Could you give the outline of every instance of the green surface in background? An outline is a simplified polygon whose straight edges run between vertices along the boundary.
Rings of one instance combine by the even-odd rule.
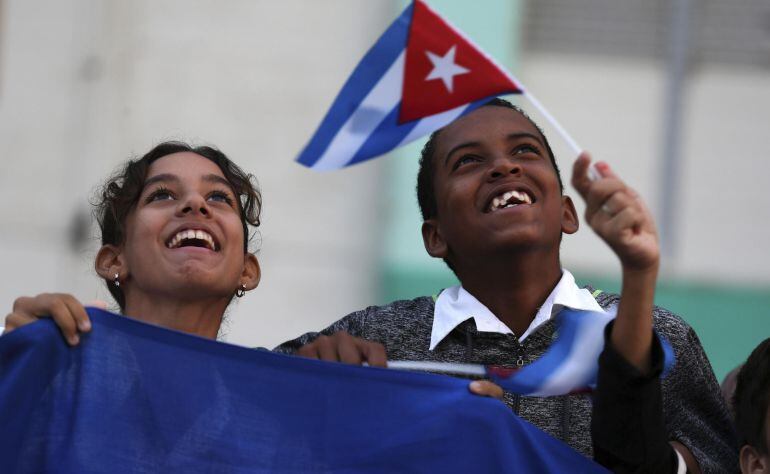
[[[681,316],[695,329],[710,360],[717,378],[720,382],[726,373],[745,361],[752,350],[763,340],[770,337],[770,288],[756,288],[672,281],[662,281],[657,284],[655,303]],[[619,293],[620,281],[612,279],[576,274],[576,278],[581,285],[586,283],[606,291]]]
[[[675,282],[661,282],[658,286],[656,303],[680,315],[696,329],[719,380],[730,370],[743,361],[757,344],[770,335],[770,289],[745,288]],[[424,250],[420,233],[420,219],[414,192],[419,152],[425,140],[418,141],[396,151],[389,161],[386,193],[388,205],[382,261],[380,267],[380,302],[438,293],[440,289],[457,283],[454,277],[441,262],[428,257]],[[514,72],[519,49],[519,36],[521,16],[520,1],[498,0],[476,3],[459,0],[431,0],[430,5],[462,30],[488,53]],[[619,282],[615,279],[575,272],[578,282],[611,292],[618,292]]]
[[[717,378],[720,382],[726,373],[744,361],[754,347],[770,335],[770,288],[750,288],[668,281],[659,282],[656,293],[656,304],[678,314],[695,329],[710,360]],[[381,302],[435,294],[442,288],[458,283],[450,271],[437,267],[428,269],[413,268],[405,272],[397,268],[383,269],[381,283]],[[620,285],[618,280],[605,277],[595,277],[577,272],[575,276],[580,286],[587,284],[607,292],[619,293]]]

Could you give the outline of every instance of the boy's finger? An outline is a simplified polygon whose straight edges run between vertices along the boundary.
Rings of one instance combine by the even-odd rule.
[[[619,178],[609,165],[609,164],[603,161],[599,161],[594,164],[595,168],[599,173],[602,178],[615,178],[619,179]]]
[[[585,198],[585,196],[591,184],[591,180],[587,173],[591,162],[590,155],[586,152],[582,152],[573,165],[572,182],[573,187],[577,190],[580,195]]]
[[[586,215],[591,216],[603,210],[603,206],[612,199],[615,194],[623,192],[625,186],[620,180],[613,178],[602,179],[593,183],[588,191],[583,197],[586,204]]]
[[[355,365],[359,365],[363,362],[362,352],[352,337],[348,336],[349,337],[337,337],[337,349],[338,357],[341,362]]]
[[[387,354],[385,348],[382,344],[375,342],[359,340],[359,343],[363,345],[361,349],[364,354],[367,362],[370,366],[383,368],[387,367]]]
[[[501,387],[488,380],[477,380],[469,383],[469,389],[473,394],[483,396],[490,397],[498,399],[502,399],[504,393]]]
[[[322,360],[327,361],[339,361],[339,358],[337,350],[331,338],[327,336],[320,336],[316,341],[318,357]]]

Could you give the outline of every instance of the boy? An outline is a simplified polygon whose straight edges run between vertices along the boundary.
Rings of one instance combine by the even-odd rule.
[[[691,470],[716,471],[735,469],[735,456],[728,416],[709,364],[694,332],[680,318],[652,305],[659,261],[657,236],[652,219],[637,194],[618,179],[605,163],[596,165],[601,177],[595,182],[586,177],[591,159],[582,155],[574,166],[573,185],[587,202],[586,221],[617,254],[623,267],[623,298],[578,288],[571,274],[560,267],[559,250],[562,234],[577,232],[578,218],[572,200],[563,193],[563,186],[550,146],[539,128],[517,108],[497,98],[433,134],[423,150],[416,192],[423,217],[422,234],[428,254],[445,260],[462,284],[445,290],[435,299],[423,297],[354,312],[320,332],[306,334],[277,348],[282,351],[352,363],[381,361],[384,349],[390,359],[427,360],[520,366],[535,360],[547,350],[554,335],[553,316],[563,308],[600,311],[616,304],[619,313],[608,337],[608,347],[647,383],[658,384],[652,325],[674,345],[678,363],[661,385],[665,439],[677,448],[675,452],[664,441],[663,465],[684,466],[676,459],[683,458]],[[588,456],[592,455],[590,396],[583,394],[546,398],[524,397],[505,392],[503,400],[522,417]],[[612,447],[599,444],[601,456],[613,457]]]
[[[733,398],[733,405],[735,412],[735,420],[742,447],[739,454],[741,471],[745,474],[770,473],[770,410],[770,339],[766,339],[755,348],[738,374],[735,392]]]

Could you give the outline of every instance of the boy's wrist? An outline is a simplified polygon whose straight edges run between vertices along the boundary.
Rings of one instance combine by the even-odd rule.
[[[642,267],[634,267],[627,265],[622,265],[622,274],[624,281],[628,279],[635,281],[650,281],[648,280],[656,281],[659,269],[659,262],[657,261],[648,266]]]

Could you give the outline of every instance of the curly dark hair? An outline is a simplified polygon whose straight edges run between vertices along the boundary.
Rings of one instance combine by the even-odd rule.
[[[749,445],[755,448],[762,455],[768,455],[766,423],[770,399],[770,337],[759,344],[750,355],[738,374],[735,390],[732,401],[735,413],[735,421],[741,445]]]
[[[435,216],[437,212],[437,205],[435,196],[433,160],[436,146],[438,138],[443,128],[432,133],[422,150],[419,165],[416,189],[418,203],[423,220],[427,220]],[[528,120],[537,129],[541,136],[558,179],[560,190],[562,193],[564,188],[560,172],[550,145],[542,130],[523,110],[506,100],[498,98],[494,98],[479,107],[495,106],[507,108],[516,111]]]
[[[194,147],[186,143],[177,141],[167,141],[159,144],[140,158],[130,160],[117,170],[101,187],[94,202],[94,214],[100,229],[102,245],[121,245],[125,242],[126,234],[125,224],[128,214],[134,209],[142,192],[150,165],[157,160],[165,156],[181,152],[191,152],[210,160],[218,166],[238,197],[237,202],[244,235],[244,252],[247,252],[250,238],[248,225],[259,227],[262,198],[254,176],[245,172],[220,151],[210,146],[202,146]],[[125,298],[122,290],[110,281],[106,281],[107,288],[122,310],[125,310]]]

